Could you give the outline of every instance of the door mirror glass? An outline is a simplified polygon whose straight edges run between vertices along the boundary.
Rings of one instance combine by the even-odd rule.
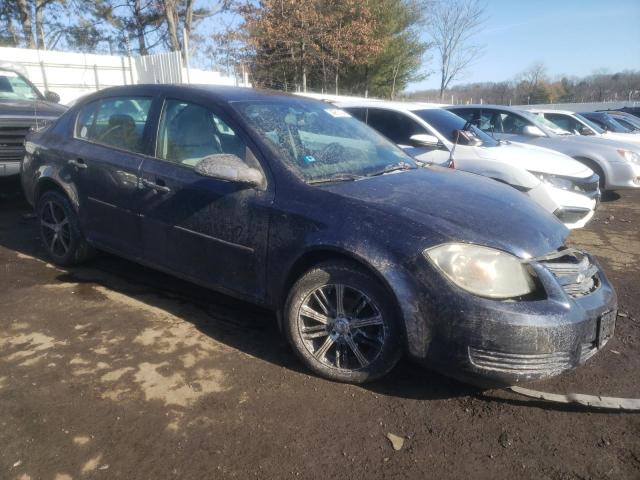
[[[50,91],[45,91],[44,95],[46,100],[53,103],[59,103],[60,101],[60,97],[57,93]]]
[[[265,179],[261,171],[255,168],[250,167],[235,154],[211,154],[203,158],[195,164],[194,169],[197,173],[203,176],[241,184],[253,187],[263,187]]]
[[[420,147],[428,147],[435,148],[440,146],[440,142],[438,138],[433,135],[427,134],[415,134],[410,137],[410,142],[411,140],[412,145]]]
[[[528,125],[523,128],[523,134],[534,137],[544,137],[545,135],[542,131],[541,129],[536,126],[532,125]]]

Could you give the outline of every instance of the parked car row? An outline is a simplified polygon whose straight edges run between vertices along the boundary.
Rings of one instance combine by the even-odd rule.
[[[106,89],[81,99],[51,125],[27,135],[20,175],[26,197],[35,208],[44,245],[52,261],[64,267],[87,259],[95,249],[105,250],[276,311],[279,325],[299,358],[315,373],[334,380],[359,383],[379,378],[391,370],[403,354],[447,375],[485,387],[511,384],[552,376],[580,365],[603,348],[615,331],[617,297],[595,257],[565,245],[569,230],[559,220],[558,208],[579,208],[585,201],[586,216],[564,219],[570,226],[586,220],[598,198],[598,179],[581,163],[542,147],[497,141],[491,136],[508,121],[498,124],[493,111],[487,122],[473,127],[474,111],[467,122],[440,108],[334,104],[280,93],[227,87],[136,85]],[[605,187],[634,184],[614,167],[603,169]],[[538,117],[523,113],[534,133]],[[409,118],[419,127],[405,127]]]

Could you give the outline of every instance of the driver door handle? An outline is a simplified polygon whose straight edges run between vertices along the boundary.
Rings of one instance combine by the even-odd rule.
[[[88,165],[82,159],[78,158],[78,159],[73,160],[68,160],[67,164],[76,168],[81,169],[87,169]]]
[[[141,184],[145,187],[153,190],[160,193],[169,193],[171,190],[168,186],[160,184],[161,183],[151,181],[147,179],[143,178],[141,180]]]

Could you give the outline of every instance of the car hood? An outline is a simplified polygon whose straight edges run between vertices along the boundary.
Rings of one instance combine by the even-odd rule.
[[[563,150],[571,151],[572,156],[576,152],[583,152],[587,155],[591,149],[600,152],[610,152],[614,149],[625,148],[634,151],[640,152],[640,147],[636,144],[615,139],[607,138],[601,135],[597,136],[565,135],[560,136],[555,136],[545,139],[551,148],[559,148]]]
[[[480,176],[438,167],[430,167],[363,179],[357,181],[329,184],[318,187],[334,194],[379,210],[395,218],[401,218],[406,222],[407,232],[410,224],[417,227],[418,235],[424,238],[425,248],[433,241],[458,241],[484,245],[507,251],[522,258],[539,256],[556,250],[563,245],[569,232],[564,225],[526,196],[513,188]],[[404,225],[400,224],[401,231],[405,231]]]
[[[510,143],[490,148],[477,148],[478,155],[482,158],[488,159],[492,159],[518,166],[529,171],[547,173],[557,175],[581,178],[586,178],[593,175],[593,171],[581,163],[564,154],[546,148],[511,142]]]
[[[610,140],[618,143],[622,142],[627,143],[633,143],[637,147],[638,144],[640,144],[640,134],[634,133],[625,133],[611,132],[607,132],[597,137],[606,140]]]
[[[38,116],[49,117],[58,117],[68,109],[65,106],[42,100],[14,100],[0,99],[0,118],[7,116],[8,117],[23,117],[30,118],[35,116],[36,112]]]

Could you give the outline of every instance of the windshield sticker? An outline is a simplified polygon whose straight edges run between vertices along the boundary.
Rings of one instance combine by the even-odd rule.
[[[340,118],[351,117],[351,115],[345,111],[340,109],[325,109],[325,111],[335,118]]]

